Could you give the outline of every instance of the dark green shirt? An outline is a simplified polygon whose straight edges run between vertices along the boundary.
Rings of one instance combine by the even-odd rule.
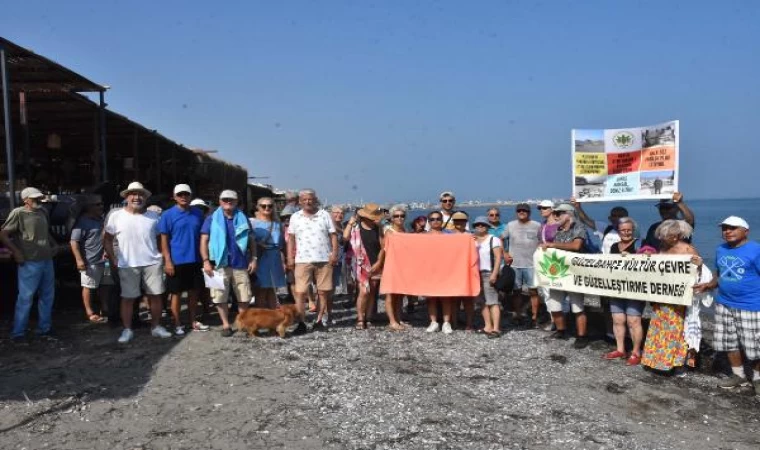
[[[40,261],[52,259],[53,255],[52,240],[49,233],[49,226],[48,217],[46,211],[42,209],[29,210],[24,207],[20,207],[12,210],[2,228],[12,235],[14,244],[20,249],[25,260],[30,261]]]

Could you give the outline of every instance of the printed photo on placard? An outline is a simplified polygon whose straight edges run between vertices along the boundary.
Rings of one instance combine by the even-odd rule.
[[[573,193],[578,201],[605,201],[645,199],[658,199],[669,198],[678,188],[679,132],[679,121],[671,121],[652,126],[610,129],[574,129],[571,133]]]

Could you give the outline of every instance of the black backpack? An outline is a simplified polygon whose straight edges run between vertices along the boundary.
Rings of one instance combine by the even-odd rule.
[[[504,264],[499,273],[494,287],[498,292],[507,293],[511,293],[514,289],[516,275],[514,270],[511,266]],[[493,268],[493,262],[494,258],[493,253],[493,241],[494,237],[490,237],[489,241],[490,251],[491,265]]]

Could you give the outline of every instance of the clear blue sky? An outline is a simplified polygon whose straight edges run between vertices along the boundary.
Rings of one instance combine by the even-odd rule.
[[[760,162],[760,57],[760,1],[484,1],[248,2],[140,1],[56,2],[27,0],[4,3],[0,11],[0,34],[113,88],[107,97],[111,108],[188,146],[218,149],[221,157],[248,167],[250,175],[271,176],[268,181],[281,188],[313,187],[328,201],[435,199],[439,191],[452,188],[460,199],[562,197],[570,194],[570,130],[574,128],[614,128],[654,124],[673,119],[681,119],[681,187],[687,198],[760,196],[757,173]]]

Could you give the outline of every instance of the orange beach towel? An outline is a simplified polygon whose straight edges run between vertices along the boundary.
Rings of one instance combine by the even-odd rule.
[[[460,296],[465,297],[477,296],[480,291],[480,278],[477,252],[471,234],[427,234],[393,233],[385,236],[385,261],[380,289],[381,293],[394,293],[423,296],[450,297]]]

